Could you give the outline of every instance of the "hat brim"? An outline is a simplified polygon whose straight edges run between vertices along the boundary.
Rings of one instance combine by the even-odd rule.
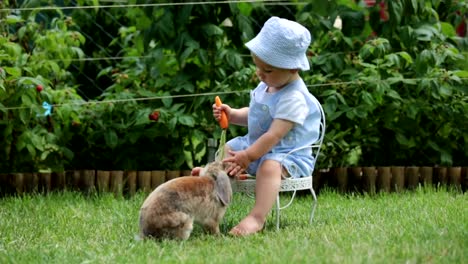
[[[285,53],[285,52],[278,49],[265,49],[261,42],[261,39],[257,36],[244,45],[256,56],[266,63],[272,66],[283,69],[299,69],[305,71],[310,69],[310,65],[306,54],[302,54],[294,56]]]

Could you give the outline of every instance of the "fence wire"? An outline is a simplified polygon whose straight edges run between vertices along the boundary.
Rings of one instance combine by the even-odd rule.
[[[121,27],[125,26],[108,11],[111,9],[146,8],[197,5],[223,5],[237,3],[261,3],[264,5],[281,7],[293,17],[296,13],[288,6],[299,6],[309,4],[307,1],[295,1],[269,0],[265,1],[255,0],[215,1],[198,1],[154,3],[128,4],[126,0],[117,1],[107,0],[101,2],[113,4],[95,5],[79,5],[76,1],[72,1],[73,6],[56,6],[16,7],[0,8],[0,12],[8,14],[19,15],[23,12],[27,12],[31,11],[37,14],[43,21],[49,19],[44,12],[49,11],[60,10],[63,12],[75,10],[81,10],[80,14],[90,21],[94,29],[107,38],[113,40],[119,37],[110,32],[102,25],[97,22],[89,13],[97,9],[108,19]],[[86,38],[86,42],[94,46],[89,50],[98,51],[91,54],[87,54],[82,58],[60,59],[50,59],[53,61],[65,61],[72,62],[71,67],[77,72],[81,73],[80,78],[85,79],[88,84],[92,86],[95,91],[93,94],[101,94],[105,91],[97,81],[97,75],[82,72],[77,64],[84,63],[83,68],[95,68],[95,72],[98,73],[105,68],[100,62],[109,62],[114,65],[120,61],[127,59],[149,59],[153,56],[116,56],[110,53],[108,49],[103,44],[96,41],[93,38],[87,31],[77,28],[78,32]],[[216,94],[249,93],[249,89],[242,91],[234,91],[178,95],[126,99],[120,100],[114,100],[96,101],[90,102],[86,101],[67,104],[79,105],[114,102],[119,103],[130,101],[159,100],[167,98],[209,96]],[[308,85],[308,87],[343,86],[362,83],[362,81],[350,81],[346,82],[342,82],[315,84]],[[92,96],[78,87],[76,91],[86,100],[93,100]],[[6,110],[22,109],[31,107],[24,107],[6,106]],[[122,51],[125,47],[119,42],[114,43]],[[241,56],[246,58],[252,56],[249,54],[242,54]],[[66,104],[56,104],[52,106],[61,106]],[[425,80],[424,79],[411,79],[416,81]],[[265,15],[270,16],[275,15],[271,13]],[[336,52],[346,54],[345,52]],[[467,78],[461,78],[463,81]],[[267,8],[265,12],[269,12]]]
[[[33,12],[41,19],[45,21],[49,19],[46,12],[59,10],[65,13],[71,14],[71,11],[82,11],[79,14],[93,25],[93,30],[97,31],[99,35],[103,36],[110,40],[113,40],[119,37],[110,32],[102,25],[93,18],[89,13],[98,9],[101,14],[114,23],[121,27],[125,26],[108,11],[111,9],[121,9],[136,8],[143,9],[159,7],[169,7],[194,5],[192,6],[209,5],[224,5],[238,3],[249,3],[253,4],[258,3],[265,5],[281,7],[293,17],[294,13],[288,6],[295,6],[308,4],[306,1],[299,1],[295,2],[276,0],[269,0],[265,1],[255,0],[215,1],[201,1],[165,2],[147,3],[129,4],[126,0],[118,1],[99,1],[107,4],[100,5],[81,5],[76,1],[73,0],[71,6],[60,6],[58,1],[55,6],[38,6],[32,7],[26,2],[18,1],[19,5],[23,2],[24,6],[16,7],[0,8],[0,12],[18,16],[23,12]],[[120,61],[128,59],[148,59],[152,56],[117,56],[110,53],[104,43],[100,43],[93,38],[88,31],[78,28],[76,30],[85,37],[87,45],[92,46],[87,48],[93,54],[85,53],[83,58],[59,59],[51,59],[51,61],[61,61],[72,62],[71,66],[73,70],[79,73],[79,78],[84,81],[87,91],[84,91],[78,87],[76,88],[78,93],[86,100],[91,100],[100,95],[106,90],[97,81],[97,74],[105,68],[110,66],[115,67]],[[88,72],[81,71],[80,68],[88,69],[92,67],[95,76]],[[113,42],[121,50],[125,49],[121,42]],[[250,57],[249,53],[240,55],[245,58]],[[89,92],[91,86],[94,92]],[[267,15],[274,15],[271,12]],[[89,3],[95,3],[90,0]]]

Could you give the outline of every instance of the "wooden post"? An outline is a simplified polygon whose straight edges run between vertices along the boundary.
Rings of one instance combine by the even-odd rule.
[[[337,167],[339,168],[335,168],[335,175],[337,182],[338,189],[341,193],[345,193],[347,190],[348,181],[348,177],[347,168],[345,167]]]
[[[79,170],[72,170],[74,171],[69,171],[67,174],[67,183],[70,183],[67,185],[71,186],[71,189],[77,191],[81,190],[82,188],[81,178],[81,174]]]
[[[362,168],[360,167],[353,167],[349,168],[349,177],[351,188],[349,188],[353,191],[360,192],[362,191]]]
[[[15,173],[11,175],[14,178],[13,183],[14,186],[18,195],[22,195],[24,192],[24,177],[23,173]]]
[[[170,170],[166,171],[166,181],[167,181],[171,180],[180,176],[180,171],[178,170]]]
[[[363,187],[363,191],[369,194],[375,194],[376,192],[376,183],[377,171],[375,167],[371,166],[367,167],[363,167],[362,170],[363,170],[362,177]]]
[[[118,197],[123,195],[123,171],[111,171],[110,176],[110,182],[111,190],[114,194],[117,198]]]
[[[323,182],[322,177],[323,179],[322,171],[325,171],[322,169],[314,169],[312,180],[312,184],[314,191],[315,189],[316,194],[318,194],[323,184]]]
[[[166,172],[167,171],[161,170],[155,170],[151,171],[151,186],[152,190],[153,190],[160,185],[165,182]]]
[[[52,189],[51,173],[39,173],[39,188],[41,192],[49,193]]]
[[[110,171],[98,170],[97,173],[97,183],[98,191],[101,193],[107,192],[109,191],[110,177]]]
[[[419,167],[411,166],[410,167],[406,167],[405,173],[406,183],[406,187],[411,190],[412,190],[418,187],[419,183]]]
[[[24,192],[29,193],[38,192],[39,180],[38,174],[36,173],[23,173],[23,188]]]
[[[434,169],[434,173],[436,180],[437,184],[441,186],[446,186],[448,182],[447,171],[447,167],[437,167]]]
[[[424,186],[431,186],[433,183],[433,167],[425,166],[424,166],[420,168],[420,177],[422,182]]]
[[[386,166],[380,166],[379,168],[378,166],[378,170],[377,181],[376,179],[377,184],[376,189],[380,192],[390,192],[391,182],[391,176],[392,178],[391,172],[391,168]]]
[[[63,191],[66,189],[65,178],[65,173],[64,171],[62,172],[56,172],[52,173],[51,178],[51,180],[52,190],[56,190]]]
[[[180,177],[181,176],[191,176],[191,170],[183,170],[182,169]]]
[[[132,196],[136,193],[137,187],[137,171],[133,170],[130,171],[126,171],[125,174],[125,180],[123,180],[127,183],[125,184],[127,192],[130,196]]]
[[[468,167],[463,167],[462,170],[462,191],[465,192],[468,190]]]
[[[95,183],[96,179],[96,174],[95,170],[83,170],[82,172],[81,170],[81,175],[83,186],[83,191],[84,191],[89,194],[96,191]]]
[[[449,167],[448,170],[447,175],[448,173],[449,184],[454,187],[458,190],[461,190],[461,167]]]
[[[138,171],[138,186],[143,192],[148,193],[151,191],[151,171]]]
[[[392,176],[391,183],[391,190],[395,192],[400,192],[404,190],[405,182],[405,167],[401,166],[393,166],[391,169]]]

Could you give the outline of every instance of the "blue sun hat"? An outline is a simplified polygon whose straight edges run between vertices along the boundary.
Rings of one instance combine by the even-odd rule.
[[[308,29],[296,22],[277,17],[272,17],[266,21],[259,34],[254,38],[245,44],[250,51],[264,62],[272,66],[283,69],[292,69],[309,70],[310,68],[309,62],[306,55],[307,50],[311,42],[311,35]]]

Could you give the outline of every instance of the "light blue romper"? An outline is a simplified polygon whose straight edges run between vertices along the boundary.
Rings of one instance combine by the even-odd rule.
[[[305,148],[290,155],[284,161],[283,159],[288,152],[296,148],[310,145],[318,140],[321,114],[317,105],[318,101],[311,95],[302,79],[299,79],[292,82],[275,93],[267,93],[267,85],[262,82],[251,92],[248,116],[248,133],[244,136],[234,138],[227,142],[228,146],[235,151],[243,150],[250,146],[269,129],[273,119],[282,119],[291,121],[295,123],[292,129],[269,152],[259,159],[251,163],[247,169],[248,174],[255,175],[258,167],[265,160],[275,160],[283,163],[290,176],[294,178],[311,175],[314,168],[314,162],[310,148]]]

